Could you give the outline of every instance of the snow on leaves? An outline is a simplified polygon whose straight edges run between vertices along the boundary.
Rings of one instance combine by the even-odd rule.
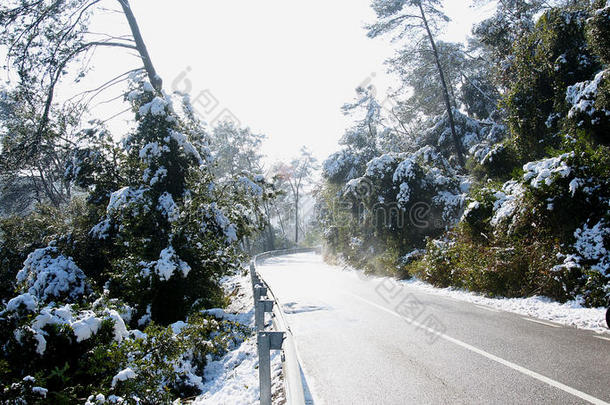
[[[569,176],[571,172],[571,168],[567,164],[566,159],[574,157],[574,153],[567,153],[559,156],[528,163],[523,166],[523,170],[525,171],[524,180],[529,183],[532,188],[539,188],[543,183],[547,186],[551,186],[556,178],[565,178]]]
[[[46,247],[48,248],[38,249],[31,253],[24,263],[24,267],[17,273],[17,280],[21,287],[22,292],[26,292],[41,302],[48,302],[56,300],[66,300],[73,302],[77,300],[83,296],[87,290],[85,274],[74,262],[71,258],[60,255],[55,247]]]
[[[186,135],[180,132],[173,130],[169,130],[170,136],[186,154],[192,157],[197,161],[199,165],[203,165],[204,161],[200,154],[190,141],[189,143]]]
[[[512,180],[505,183],[502,187],[502,189],[495,192],[494,196],[496,200],[493,207],[493,215],[490,224],[495,227],[504,222],[512,218],[522,204],[521,200],[524,194],[525,190],[522,185],[518,182]]]
[[[119,381],[125,381],[129,379],[133,379],[137,377],[137,374],[129,367],[121,371],[113,377],[111,385],[114,388]]]
[[[175,250],[171,245],[161,251],[159,259],[154,266],[155,271],[161,280],[166,281],[172,277],[176,270],[180,271],[182,276],[186,277],[192,268],[187,263],[180,259]]]
[[[610,241],[610,227],[603,220],[591,227],[587,223],[576,230],[574,234],[576,240],[574,247],[582,259],[593,263],[592,269],[599,272],[603,275],[610,275],[609,271],[610,267],[610,255],[607,249],[607,242]]]
[[[249,178],[245,176],[239,176],[238,178],[238,182],[245,190],[247,194],[259,197],[263,195],[263,191],[262,187],[254,182]]]
[[[596,102],[602,82],[608,74],[608,70],[603,70],[596,74],[592,80],[588,81],[580,82],[568,87],[566,94],[566,100],[571,107],[568,113],[569,118],[588,116],[591,124],[595,125],[600,122],[600,118],[597,114]],[[604,110],[598,112],[606,116],[610,116],[610,111]]]
[[[232,223],[227,217],[223,211],[219,208],[218,204],[214,202],[215,203],[210,204],[204,208],[204,216],[208,219],[207,223],[202,223],[203,230],[209,230],[208,224],[211,223],[213,224],[223,232],[225,239],[227,243],[232,243],[237,241],[237,229],[236,225]]]
[[[159,197],[158,201],[157,210],[163,214],[167,219],[170,223],[178,220],[180,216],[180,211],[178,205],[174,201],[172,195],[167,192],[165,192]]]
[[[35,311],[38,307],[38,299],[33,295],[29,293],[25,293],[13,298],[8,302],[6,306],[5,311],[9,312],[13,312],[21,309],[25,309],[27,311],[31,312]]]
[[[358,167],[362,164],[360,157],[355,153],[349,150],[343,150],[333,154],[326,160],[324,162],[322,167],[324,176],[334,181],[348,181],[358,177]]]
[[[148,114],[155,116],[160,116],[166,114],[166,108],[171,105],[171,102],[163,98],[155,96],[152,101],[141,106],[139,110],[140,115],[144,116]]]
[[[111,194],[109,203],[107,207],[107,213],[110,214],[121,211],[124,207],[131,204],[138,205],[145,201],[144,194],[147,190],[145,189],[135,189],[131,187],[124,187],[112,193]]]
[[[14,335],[18,342],[22,342],[26,336],[30,336],[36,343],[36,351],[39,355],[43,355],[46,350],[48,333],[45,329],[52,324],[69,328],[72,332],[76,342],[81,342],[89,339],[98,333],[103,322],[107,320],[113,322],[113,334],[115,342],[120,342],[129,335],[127,328],[123,320],[116,310],[105,308],[98,314],[91,310],[83,310],[75,312],[70,304],[58,307],[51,305],[42,308],[34,318],[27,324],[15,330]],[[5,314],[9,312],[8,308],[4,313]]]
[[[415,169],[415,163],[411,159],[407,159],[400,163],[397,168],[393,175],[393,180],[395,184],[400,184],[399,188],[399,192],[396,198],[398,202],[402,203],[404,206],[408,203],[411,197],[411,189],[409,186],[409,182],[415,180],[417,176]]]
[[[382,178],[393,170],[397,160],[397,157],[391,154],[384,154],[380,156],[375,158],[368,162],[365,173],[365,176],[374,178],[377,177]]]

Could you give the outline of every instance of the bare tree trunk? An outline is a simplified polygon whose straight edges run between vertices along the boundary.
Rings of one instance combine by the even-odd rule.
[[[60,202],[59,200],[54,193],[51,186],[48,181],[45,177],[42,169],[39,164],[38,166],[38,170],[39,174],[38,177],[40,180],[43,186],[44,191],[47,197],[51,203],[55,208],[59,208],[60,206]]]
[[[247,235],[245,238],[247,252],[251,255],[252,251],[252,248],[250,239]]]
[[[420,0],[418,4],[423,22],[430,42],[431,44],[443,89],[444,97],[454,144],[456,150],[458,161],[463,169],[465,166],[464,156],[461,142],[456,132],[451,102],[447,85],[435,42],[428,24],[428,22]]]
[[[275,240],[274,229],[269,220],[267,224],[268,244],[268,250],[275,250]]]
[[[274,229],[271,223],[271,210],[268,202],[263,202],[263,206],[265,214],[266,221],[267,239],[267,250],[275,250],[275,238]]]
[[[295,196],[295,244],[298,245],[299,239],[298,241],[299,235],[299,192],[298,188],[297,188]]]
[[[159,92],[162,90],[162,80],[157,74],[147,49],[135,17],[127,0],[118,0],[125,14],[135,41],[137,49],[144,64],[144,66],[150,81],[154,88]]]
[[[282,214],[279,208],[276,207],[276,210],[280,226],[281,231],[285,238],[286,237],[287,237],[286,231],[283,220],[282,215]]]

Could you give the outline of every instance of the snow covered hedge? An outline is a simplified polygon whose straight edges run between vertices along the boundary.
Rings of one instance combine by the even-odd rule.
[[[449,244],[429,243],[425,261],[412,270],[423,278],[438,285],[455,285],[495,295],[514,296],[531,295],[533,291],[562,301],[579,298],[587,306],[606,306],[610,298],[610,270],[609,264],[610,231],[608,224],[610,200],[610,174],[608,157],[587,149],[576,148],[575,151],[525,164],[521,178],[481,188],[472,194],[459,226],[447,235]]]
[[[141,76],[134,76],[131,89],[126,97],[132,104],[137,126],[118,146],[101,126],[83,134],[88,141],[77,147],[65,175],[84,191],[84,197],[76,199],[63,210],[47,210],[41,207],[32,215],[21,219],[0,220],[0,276],[8,282],[0,300],[0,403],[164,403],[199,394],[203,388],[203,369],[208,361],[219,355],[249,330],[240,325],[205,312],[206,308],[222,307],[227,301],[220,284],[221,277],[240,268],[242,259],[238,244],[241,238],[256,229],[266,185],[264,178],[244,173],[233,179],[219,179],[215,177],[206,131],[194,117],[174,108],[174,98],[157,92]]]
[[[530,28],[518,33],[504,47],[498,31],[506,15],[498,15],[478,27],[486,46],[501,53],[504,59],[495,78],[497,88],[505,88],[497,109],[479,121],[462,113],[469,108],[454,109],[454,124],[469,159],[465,168],[457,167],[447,114],[414,116],[410,112],[430,105],[400,105],[391,113],[406,120],[398,123],[369,117],[346,134],[343,150],[331,156],[325,164],[324,184],[319,195],[326,240],[330,253],[367,270],[407,277],[415,275],[438,286],[456,286],[493,295],[516,296],[545,295],[561,301],[577,299],[587,306],[610,306],[610,192],[609,127],[610,111],[610,85],[608,80],[610,13],[606,0],[553,7],[532,18]],[[388,127],[403,148],[391,149],[381,141]],[[407,112],[400,117],[401,107]]]
[[[3,388],[0,398],[7,402],[23,400],[29,401],[74,402],[78,398],[86,398],[93,403],[102,399],[124,403],[167,403],[179,398],[201,394],[203,386],[203,370],[208,361],[216,359],[251,333],[243,325],[204,313],[192,315],[187,322],[178,322],[166,327],[152,325],[140,330],[128,330],[125,323],[129,318],[128,314],[109,308],[117,305],[100,300],[86,310],[77,310],[70,305],[38,307],[28,293],[15,298],[1,314],[0,325],[2,332],[4,359],[10,367],[10,373],[3,371],[4,377],[21,374],[12,385]],[[30,386],[35,381],[38,389]]]
[[[45,303],[56,301],[65,302],[76,302],[83,299],[85,294],[89,288],[86,284],[86,276],[70,257],[66,257],[58,253],[57,248],[53,247],[49,247],[42,249],[38,249],[31,253],[25,261],[24,266],[17,274],[16,278],[21,290]]]
[[[366,267],[371,266],[371,271],[379,271],[384,265],[371,263],[368,259],[382,254],[386,263],[399,263],[400,256],[425,245],[425,238],[439,236],[446,228],[457,221],[466,197],[468,182],[466,178],[460,176],[452,165],[435,146],[426,145],[412,153],[385,153],[373,158],[364,165],[354,164],[355,160],[348,161],[340,157],[354,155],[356,151],[345,150],[332,156],[325,162],[326,196],[323,201],[325,216],[323,220],[328,228],[326,239],[332,248],[354,264]]]

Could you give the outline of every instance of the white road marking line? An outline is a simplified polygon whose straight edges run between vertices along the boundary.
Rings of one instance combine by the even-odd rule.
[[[565,392],[596,405],[610,405],[609,403],[578,390],[540,374],[494,355],[459,340],[437,331],[413,320],[405,317],[391,310],[373,302],[343,290],[344,293],[360,300],[383,311],[402,319],[409,321],[412,324],[431,333],[436,334],[441,338],[447,341],[455,344],[505,366]]]
[[[521,318],[523,319],[532,322],[547,326],[557,328],[563,327],[561,325],[545,322],[539,320],[523,317]]]
[[[610,341],[610,338],[608,337],[594,335],[594,337],[600,339]]]
[[[473,304],[474,306],[479,308],[482,309],[497,313],[501,312],[503,312],[497,309],[481,305],[475,304]]]

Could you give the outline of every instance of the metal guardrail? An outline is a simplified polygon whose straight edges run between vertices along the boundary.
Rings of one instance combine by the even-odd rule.
[[[256,269],[259,262],[269,258],[292,254],[313,252],[321,253],[321,248],[293,248],[262,253],[254,257],[250,264],[250,272],[252,284],[255,308],[255,320],[259,361],[260,405],[271,405],[271,385],[270,350],[283,350],[282,356],[286,401],[287,405],[306,405],[305,392],[293,337],[289,326],[281,309],[281,304],[265,281],[261,279]],[[273,313],[272,324],[276,332],[265,331],[265,313]]]

